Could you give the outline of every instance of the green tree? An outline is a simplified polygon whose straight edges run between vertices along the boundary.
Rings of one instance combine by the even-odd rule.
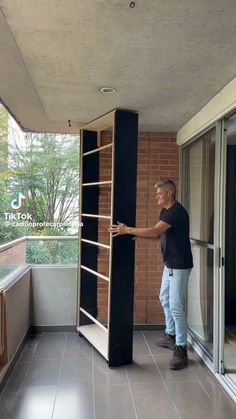
[[[4,107],[0,105],[0,174],[1,178],[6,175],[5,171],[7,170],[7,146],[8,126],[8,116],[7,112]]]
[[[11,231],[5,227],[5,217],[4,213],[7,211],[8,199],[7,187],[8,171],[7,158],[8,154],[7,149],[8,122],[8,116],[7,112],[4,107],[0,105],[0,243],[2,243],[9,240],[9,236],[11,239]]]
[[[14,136],[9,145],[9,186],[12,193],[19,191],[23,193],[27,198],[26,203],[27,212],[31,214],[34,222],[61,223],[67,223],[74,219],[78,216],[79,176],[79,140],[78,136],[63,135],[55,134],[45,134],[27,133],[24,138],[24,142],[20,143]]]
[[[68,228],[50,228],[40,227],[29,230],[21,227],[13,227],[10,222],[7,227],[4,213],[11,211],[10,202],[20,191],[26,198],[22,211],[30,213],[35,223],[69,223],[78,218],[79,180],[79,137],[63,134],[51,134],[23,133],[18,129],[8,128],[8,114],[4,107],[0,106],[0,244],[9,241],[24,235],[62,235],[67,233]],[[41,251],[42,261],[45,254],[45,249],[41,244],[34,253],[33,246],[31,252],[37,259],[37,251]],[[53,258],[56,251],[55,244],[49,243],[48,248]]]
[[[78,246],[78,242],[74,240],[66,241],[55,240],[49,241],[34,241],[28,242],[27,249],[27,262],[33,264],[43,264],[47,263],[54,264],[77,264]]]

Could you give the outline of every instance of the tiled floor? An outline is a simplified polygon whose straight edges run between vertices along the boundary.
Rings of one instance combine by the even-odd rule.
[[[196,419],[215,419],[219,418],[230,419],[236,418],[236,405],[219,385],[216,380],[193,351],[189,351],[189,367],[180,371],[171,371],[168,367],[172,352],[167,349],[158,348],[155,344],[160,333],[156,331],[134,332],[134,363],[128,366],[110,369],[105,361],[85,340],[74,333],[58,333],[38,335],[29,339],[1,395],[0,402],[0,419],[7,419],[158,419],[173,419],[177,418]]]

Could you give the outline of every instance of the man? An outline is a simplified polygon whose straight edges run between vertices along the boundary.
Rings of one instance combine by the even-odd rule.
[[[138,237],[145,238],[160,238],[161,242],[161,246],[164,262],[164,269],[162,279],[161,289],[159,298],[164,310],[166,325],[165,336],[159,340],[158,346],[166,347],[173,350],[173,357],[170,363],[170,369],[183,369],[187,364],[188,359],[187,352],[187,323],[186,302],[188,282],[189,277],[193,263],[189,235],[189,219],[188,214],[184,207],[176,200],[176,188],[174,182],[169,180],[158,182],[155,186],[158,205],[162,207],[159,222],[153,227],[142,228],[130,227],[118,222],[118,225],[112,225],[109,230],[115,236],[126,234],[131,234]]]

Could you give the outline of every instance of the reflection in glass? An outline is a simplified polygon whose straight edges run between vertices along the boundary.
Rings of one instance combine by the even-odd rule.
[[[189,213],[190,225],[190,236],[193,242],[192,247],[194,266],[190,277],[188,293],[188,319],[189,327],[196,337],[205,347],[210,354],[212,354],[213,348],[213,262],[214,226],[214,190],[215,168],[215,129],[213,129],[185,148],[183,153],[185,167],[184,178],[184,190],[183,203]]]
[[[192,245],[193,258],[194,264],[189,281],[188,294],[188,325],[201,342],[208,350],[212,355],[213,345],[213,250],[206,247],[196,245]]]
[[[209,243],[213,243],[214,208],[214,182],[215,160],[215,131],[211,131],[195,143],[189,146],[185,152],[186,168],[186,187],[184,203],[190,215],[190,237],[199,240],[204,241]]]

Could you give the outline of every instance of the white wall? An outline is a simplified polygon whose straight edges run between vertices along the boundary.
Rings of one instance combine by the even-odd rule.
[[[77,271],[76,267],[64,266],[40,266],[38,265],[31,268],[32,287],[31,294],[31,326],[71,326],[76,324],[77,287]]]

